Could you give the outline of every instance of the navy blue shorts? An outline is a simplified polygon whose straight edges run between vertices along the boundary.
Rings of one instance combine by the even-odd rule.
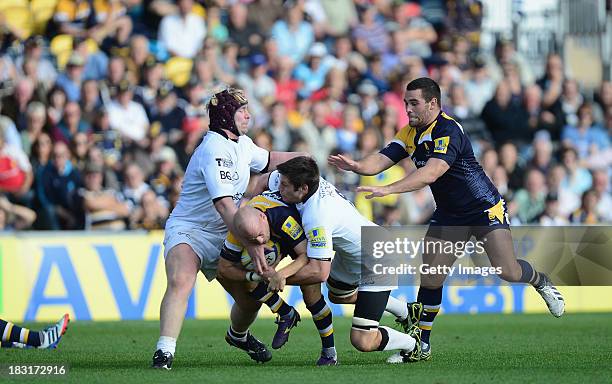
[[[481,238],[491,231],[498,228],[510,229],[509,225],[506,205],[504,200],[501,197],[496,204],[489,208],[479,212],[468,214],[452,214],[436,209],[430,220],[430,226],[426,236],[447,240],[455,240],[460,241],[468,239],[473,235],[477,238]],[[455,229],[442,229],[442,227],[462,227]]]

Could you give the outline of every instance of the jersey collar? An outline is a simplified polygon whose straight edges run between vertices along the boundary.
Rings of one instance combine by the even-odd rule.
[[[225,131],[221,130],[218,131],[216,130],[212,131],[210,131],[216,133],[228,140],[232,141],[236,143],[238,143],[239,138],[234,140],[234,139],[229,138],[229,137]]]

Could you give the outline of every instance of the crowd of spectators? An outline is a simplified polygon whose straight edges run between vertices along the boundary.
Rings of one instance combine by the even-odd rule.
[[[325,160],[330,153],[343,153],[359,159],[381,149],[408,121],[402,100],[406,83],[415,78],[428,75],[441,85],[443,110],[458,120],[471,137],[476,156],[507,202],[513,224],[539,223],[547,225],[612,223],[612,200],[610,189],[612,114],[612,83],[604,80],[597,89],[585,89],[569,74],[559,53],[551,52],[542,71],[530,67],[511,41],[500,37],[492,55],[479,50],[479,34],[483,11],[480,1],[314,0],[176,0],[53,0],[55,9],[42,32],[27,37],[0,17],[0,229],[161,229],[178,198],[185,166],[207,129],[206,104],[212,94],[228,84],[246,90],[252,119],[250,134],[257,144],[269,150],[311,152],[326,178],[335,183],[365,215],[381,224],[426,224],[435,206],[429,189],[369,201],[354,192],[357,185],[385,184],[402,178],[409,169],[409,163],[367,178],[329,168]],[[68,49],[57,50],[61,41],[69,41]]]

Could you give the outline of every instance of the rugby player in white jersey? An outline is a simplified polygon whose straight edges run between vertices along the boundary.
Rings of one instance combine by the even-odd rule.
[[[166,223],[164,242],[164,252],[167,282],[167,287],[160,308],[160,336],[151,366],[170,370],[175,353],[176,342],[182,326],[189,296],[194,286],[198,271],[202,271],[209,281],[215,279],[218,259],[228,230],[233,230],[233,218],[242,197],[248,186],[251,172],[264,172],[275,169],[276,165],[302,153],[291,153],[269,152],[257,146],[245,135],[249,128],[250,115],[247,108],[247,101],[242,91],[230,88],[217,93],[211,99],[208,105],[210,129],[194,152],[187,167],[179,200]],[[248,330],[261,304],[245,294],[239,283],[218,279],[219,283],[232,295],[235,301],[231,311],[231,326],[228,332],[233,345],[246,351],[253,360],[264,362],[270,360],[271,356],[265,345],[252,336]],[[259,272],[268,268],[261,254],[254,252],[254,261]]]
[[[403,325],[412,321],[420,315],[420,303],[410,307],[404,302],[393,297],[389,293],[397,287],[387,282],[365,280],[362,274],[361,227],[377,225],[362,216],[351,203],[339,193],[336,187],[319,176],[318,166],[312,158],[301,156],[287,161],[277,166],[278,170],[270,174],[268,186],[270,190],[279,190],[284,202],[295,204],[302,217],[302,225],[307,238],[307,248],[308,264],[286,279],[287,284],[296,285],[315,284],[326,280],[329,291],[329,298],[333,303],[355,304],[350,338],[353,346],[363,352],[390,350],[401,350],[409,352],[420,348],[420,328],[413,326],[404,333],[378,324],[385,310],[395,315]]]

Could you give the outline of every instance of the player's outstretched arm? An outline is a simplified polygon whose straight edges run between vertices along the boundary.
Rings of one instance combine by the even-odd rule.
[[[268,166],[266,171],[272,171],[276,170],[277,165],[285,162],[293,158],[301,156],[311,157],[310,153],[304,152],[280,152],[274,151],[270,153],[270,158]]]
[[[339,155],[330,155],[328,158],[328,163],[344,171],[351,171],[361,175],[375,175],[389,168],[395,164],[393,161],[386,156],[380,153],[374,153],[359,161],[356,161],[347,156]]]
[[[430,158],[423,168],[418,169],[402,179],[394,183],[384,186],[361,186],[357,188],[357,192],[371,193],[365,197],[370,200],[375,197],[381,197],[392,194],[415,191],[433,183],[449,169],[449,165],[443,160],[434,158]]]

